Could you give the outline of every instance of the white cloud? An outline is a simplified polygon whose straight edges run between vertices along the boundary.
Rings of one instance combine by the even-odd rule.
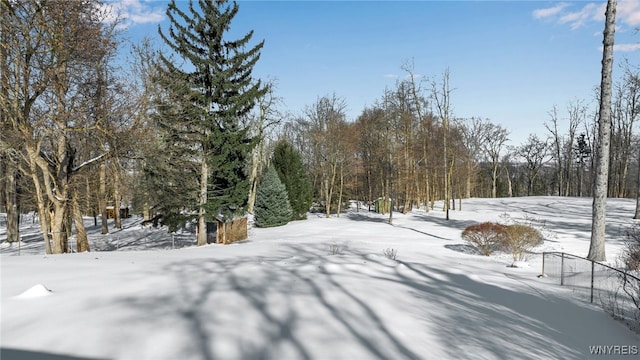
[[[133,23],[158,23],[162,21],[165,17],[165,13],[163,9],[157,10],[141,14],[131,14],[129,18]]]
[[[622,44],[614,44],[614,51],[617,52],[630,52],[639,51],[640,49],[640,43],[626,43]],[[599,46],[598,51],[601,52],[603,51],[603,45]]]
[[[549,8],[537,9],[533,11],[533,17],[537,19],[547,18],[550,17],[554,16],[558,14],[568,6],[568,4],[566,3],[560,3],[557,5]]]
[[[382,75],[386,78],[393,79],[397,79],[399,76],[396,74],[384,74],[386,75]]]
[[[149,2],[141,0],[115,0],[104,3],[102,7],[108,15],[105,21],[111,23],[117,20],[121,21],[120,27],[128,27],[135,24],[156,23],[161,22],[165,16],[165,9],[164,5],[160,6],[152,6],[151,4],[158,4],[158,2]]]
[[[574,30],[586,25],[591,22],[604,22],[605,18],[606,1],[599,1],[585,4],[579,8],[574,7],[577,3],[560,3],[552,7],[534,10],[532,14],[533,18],[551,20],[561,24],[568,24],[572,30]],[[616,11],[616,20],[619,25],[624,25],[630,27],[636,27],[640,26],[640,0],[619,0]]]
[[[604,16],[604,10],[603,6],[606,6],[606,4],[601,4],[589,3],[581,9],[577,11],[565,13],[566,14],[561,15],[558,21],[563,24],[568,23],[573,31],[574,30],[583,26],[589,21],[593,21],[600,20],[598,16]]]
[[[620,21],[632,27],[640,26],[640,0],[622,0],[618,2],[617,12],[617,16]]]
[[[640,50],[640,43],[628,43],[626,44],[614,44],[614,51],[623,52],[632,52]]]

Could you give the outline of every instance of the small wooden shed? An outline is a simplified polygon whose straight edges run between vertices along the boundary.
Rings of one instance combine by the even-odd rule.
[[[248,238],[248,222],[246,217],[238,217],[230,220],[218,215],[215,222],[207,223],[207,243],[230,244],[239,241],[244,240]]]
[[[114,219],[115,217],[115,207],[113,206],[108,206],[106,207],[107,219]],[[129,208],[127,207],[121,207],[120,210],[120,218],[126,218],[130,217]]]
[[[391,202],[389,199],[379,198],[374,201],[375,212],[383,214],[386,214],[390,212],[391,208]]]

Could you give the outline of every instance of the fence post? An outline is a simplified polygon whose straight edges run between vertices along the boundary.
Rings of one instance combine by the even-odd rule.
[[[565,255],[563,251],[561,254],[561,286],[565,285],[564,284],[564,261]]]
[[[543,252],[542,267],[542,271],[541,276],[544,277],[545,273],[545,258],[546,252]]]
[[[591,264],[591,279],[590,298],[590,302],[593,303],[594,287],[594,271],[595,263],[592,259]]]

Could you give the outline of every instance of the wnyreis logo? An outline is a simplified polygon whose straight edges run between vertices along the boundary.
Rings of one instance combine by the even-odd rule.
[[[592,345],[594,346],[589,346],[589,350],[591,355],[627,355],[631,356],[639,354],[639,350],[638,346],[634,345]]]

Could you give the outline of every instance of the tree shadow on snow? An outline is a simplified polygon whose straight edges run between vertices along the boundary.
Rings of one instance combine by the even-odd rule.
[[[388,215],[383,216],[383,215],[375,213],[366,214],[354,213],[347,213],[347,218],[351,220],[389,224]],[[460,226],[459,223],[464,224],[469,222],[453,220],[449,220],[449,222],[441,222],[441,220],[435,217],[431,217],[427,215],[418,215],[414,213],[407,215],[412,218],[416,218],[421,221],[427,227],[434,223],[445,226]],[[391,226],[416,232],[429,237],[444,240],[453,240],[451,239],[442,237],[428,232],[423,228],[418,228],[402,224],[392,223]]]
[[[431,354],[400,336],[403,332],[424,329],[436,337],[441,351],[446,351],[446,357],[459,359],[480,357],[533,359],[544,358],[583,359],[593,343],[616,343],[615,339],[606,337],[606,328],[599,332],[597,324],[606,315],[551,294],[517,291],[482,282],[472,276],[435,268],[428,265],[398,261],[352,252],[346,255],[326,255],[326,246],[318,245],[285,245],[285,255],[270,258],[250,257],[231,259],[199,259],[180,261],[167,265],[162,271],[173,275],[174,279],[159,291],[116,299],[117,303],[126,305],[138,318],[127,318],[130,323],[146,323],[156,329],[167,323],[174,327],[179,326],[188,333],[178,355],[184,358],[308,359],[332,357],[365,357],[373,359],[406,359],[429,358]],[[419,304],[418,312],[411,308],[413,325],[405,330],[400,323],[386,321],[388,311],[397,307],[402,298],[394,298],[394,294],[399,297],[410,297]],[[372,284],[387,289],[375,302],[370,297],[372,292],[354,288],[352,284]],[[569,308],[574,316],[569,318],[562,310]],[[576,334],[576,329],[584,329],[583,334]],[[579,343],[579,348],[567,346]]]
[[[444,246],[445,248],[456,252],[471,255],[482,255],[482,253],[475,247],[471,245],[465,244],[448,244]]]
[[[382,309],[374,309],[367,304],[366,298],[345,287],[329,272],[308,264],[320,262],[322,268],[344,257],[327,255],[325,246],[308,247],[290,246],[289,256],[277,258],[249,258],[226,260],[203,260],[178,262],[169,265],[163,270],[175,274],[177,289],[146,296],[125,297],[115,301],[132,309],[141,319],[127,318],[129,322],[154,322],[158,319],[182,326],[190,331],[190,344],[182,347],[181,357],[206,359],[229,358],[256,359],[278,359],[285,358],[308,359],[327,357],[314,352],[309,343],[315,343],[316,350],[322,340],[305,337],[305,327],[313,327],[317,331],[327,331],[323,323],[316,323],[318,312],[330,317],[328,327],[336,326],[351,339],[348,343],[372,358],[382,359],[401,358],[414,359],[420,357],[389,330],[378,314]],[[355,318],[349,313],[355,309],[366,316]],[[254,270],[258,267],[260,276],[256,279]],[[345,300],[350,305],[345,308]]]
[[[49,353],[33,351],[24,350],[9,348],[0,348],[0,359],[7,360],[35,360],[33,359],[42,360],[92,360],[92,358],[79,357],[66,355]]]
[[[346,214],[347,218],[354,221],[374,222],[379,223],[388,223],[388,214],[385,218],[384,216],[383,218],[381,214],[373,213],[366,213],[350,212]]]
[[[412,214],[412,217],[422,222],[430,224],[435,224],[442,227],[458,229],[462,231],[467,227],[474,224],[478,223],[477,221],[469,220],[459,220],[455,218],[455,211],[452,211],[449,220],[447,220],[438,216],[433,216],[426,213]]]
[[[591,234],[592,208],[592,198],[576,197],[530,197],[531,203],[525,205],[520,197],[515,200],[501,199],[499,204],[506,212],[511,214],[512,219],[526,224],[531,221],[539,222],[548,230],[554,233],[566,236],[576,236],[589,243]],[[631,225],[635,203],[632,199],[616,199],[618,202],[608,202],[606,212],[606,228],[605,234],[607,243],[620,245],[625,243],[625,230]],[[624,201],[621,207],[619,201]]]

